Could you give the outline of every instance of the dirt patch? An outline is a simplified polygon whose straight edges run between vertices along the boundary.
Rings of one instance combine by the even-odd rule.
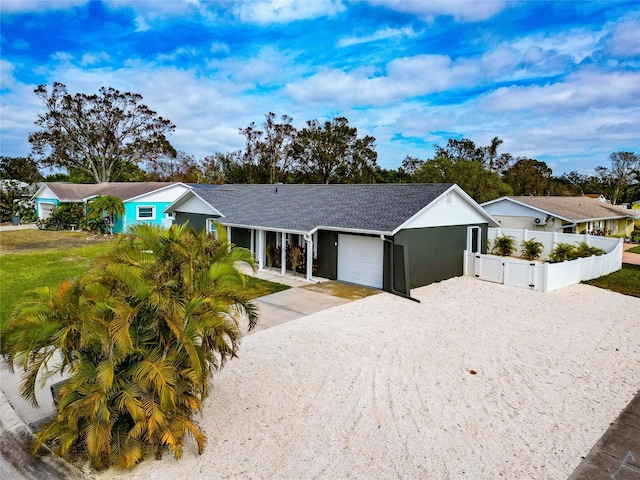
[[[87,232],[61,231],[29,230],[18,230],[12,231],[0,232],[0,255],[16,253],[26,253],[51,249],[63,249],[80,247],[113,241],[113,237],[92,234]]]
[[[305,286],[300,288],[327,294],[341,298],[352,300],[356,300],[380,293],[380,290],[366,287],[353,285],[335,281],[329,281]]]

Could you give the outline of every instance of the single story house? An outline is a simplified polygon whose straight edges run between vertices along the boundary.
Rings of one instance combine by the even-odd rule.
[[[280,252],[280,273],[286,272],[285,248],[302,244],[306,253],[306,265],[316,264],[316,272],[306,268],[306,277],[311,280],[313,275],[381,289],[408,296],[410,289],[463,274],[463,253],[464,249],[486,252],[487,228],[498,225],[493,218],[459,187],[453,184],[363,184],[299,185],[225,185],[214,189],[193,187],[166,209],[165,213],[174,215],[176,223],[181,224],[188,221],[191,226],[213,232],[215,223],[226,226],[232,243],[252,250],[260,269],[270,266],[274,250]]]
[[[96,197],[110,195],[121,199],[125,207],[125,214],[117,218],[114,228],[115,233],[125,232],[131,225],[144,222],[165,226],[170,225],[173,221],[172,214],[164,214],[164,209],[192,187],[182,183],[156,182],[113,182],[94,184],[78,184],[59,182],[46,182],[41,184],[33,197],[36,202],[36,209],[39,219],[46,219],[51,215],[56,206],[62,203],[80,203],[85,205]]]
[[[630,236],[634,226],[634,219],[638,218],[638,214],[633,210],[612,205],[597,198],[581,196],[508,196],[483,203],[482,206],[505,228],[526,229],[544,231],[557,231],[567,233],[590,233],[602,235],[619,235]]]

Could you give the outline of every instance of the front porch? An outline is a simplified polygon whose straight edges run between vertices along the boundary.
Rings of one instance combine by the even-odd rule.
[[[313,277],[313,273],[317,264],[317,233],[299,231],[271,230],[248,228],[226,225],[227,233],[230,242],[250,250],[257,262],[259,271],[266,276],[272,275],[281,278],[303,279],[309,282],[316,282],[321,281]],[[213,231],[213,226],[207,225],[208,231]],[[271,280],[284,283],[279,280]]]

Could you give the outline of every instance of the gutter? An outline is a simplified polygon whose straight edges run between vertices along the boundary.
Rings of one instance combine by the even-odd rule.
[[[392,240],[388,239],[383,235],[380,235],[381,240],[389,243],[391,248],[390,253],[390,285],[391,293],[398,296],[411,300],[418,303],[421,303],[420,300],[407,294],[403,292],[398,291],[394,289],[394,244]]]

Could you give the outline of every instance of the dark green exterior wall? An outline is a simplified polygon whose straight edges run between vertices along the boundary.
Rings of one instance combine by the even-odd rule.
[[[318,235],[317,256],[318,268],[314,275],[320,277],[335,280],[337,277],[337,259],[338,249],[337,245],[338,239],[338,232],[318,230]]]
[[[179,224],[183,224],[187,221],[189,222],[189,226],[197,230],[202,230],[206,228],[206,222],[207,218],[211,218],[213,217],[201,214],[186,213],[180,212],[176,212],[175,217],[175,223]]]
[[[395,246],[403,246],[404,263],[397,248],[394,249],[394,276],[397,281],[406,272],[401,272],[403,264],[408,268],[410,288],[415,288],[464,274],[463,273],[463,252],[467,245],[467,237],[468,227],[473,226],[481,227],[482,233],[482,252],[486,252],[487,224],[438,227],[402,230],[395,235],[393,239]]]

